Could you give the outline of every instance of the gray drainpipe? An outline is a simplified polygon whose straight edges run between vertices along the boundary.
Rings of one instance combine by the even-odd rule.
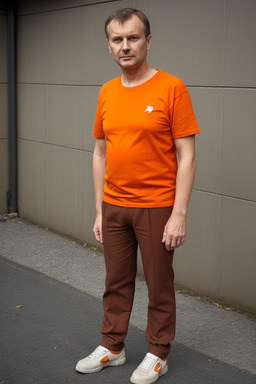
[[[7,11],[8,15],[8,111],[9,133],[9,190],[8,197],[9,213],[17,213],[18,211],[17,196],[18,198],[17,187],[17,85],[16,62],[16,13],[15,0],[8,7]]]

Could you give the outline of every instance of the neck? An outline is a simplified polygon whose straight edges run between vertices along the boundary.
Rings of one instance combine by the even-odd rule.
[[[140,68],[135,70],[127,71],[123,70],[122,74],[121,79],[122,84],[127,87],[131,87],[139,85],[145,82],[155,75],[157,71],[157,70],[146,65],[144,68]]]

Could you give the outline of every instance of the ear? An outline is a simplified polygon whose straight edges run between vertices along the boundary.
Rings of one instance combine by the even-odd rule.
[[[110,40],[106,39],[108,45],[109,51],[112,55],[112,51],[110,46],[109,41]]]
[[[151,46],[151,37],[152,39],[151,33],[147,38],[147,50],[149,50]]]

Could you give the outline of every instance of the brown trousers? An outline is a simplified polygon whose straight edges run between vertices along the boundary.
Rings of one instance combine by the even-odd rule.
[[[103,202],[103,239],[106,268],[106,286],[103,301],[104,316],[101,329],[102,337],[101,345],[114,351],[120,351],[124,346],[124,340],[127,334],[128,326],[133,303],[135,288],[135,281],[137,270],[137,249],[139,245],[141,251],[144,274],[148,289],[148,319],[146,331],[146,338],[149,344],[148,351],[164,359],[170,351],[170,342],[174,339],[175,331],[175,320],[176,316],[173,263],[173,252],[166,251],[165,245],[161,242],[165,225],[171,214],[173,207],[153,208],[130,208],[116,206]]]

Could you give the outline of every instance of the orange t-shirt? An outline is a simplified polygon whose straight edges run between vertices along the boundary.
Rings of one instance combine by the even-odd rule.
[[[133,87],[126,87],[122,85],[120,76],[103,85],[99,94],[93,136],[97,138],[104,138],[106,142],[105,179],[103,198],[105,202],[119,206],[148,208],[170,206],[174,205],[177,163],[174,139],[180,138],[199,133],[198,127],[195,119],[189,94],[184,84],[177,78],[159,70],[152,78],[140,85]]]

